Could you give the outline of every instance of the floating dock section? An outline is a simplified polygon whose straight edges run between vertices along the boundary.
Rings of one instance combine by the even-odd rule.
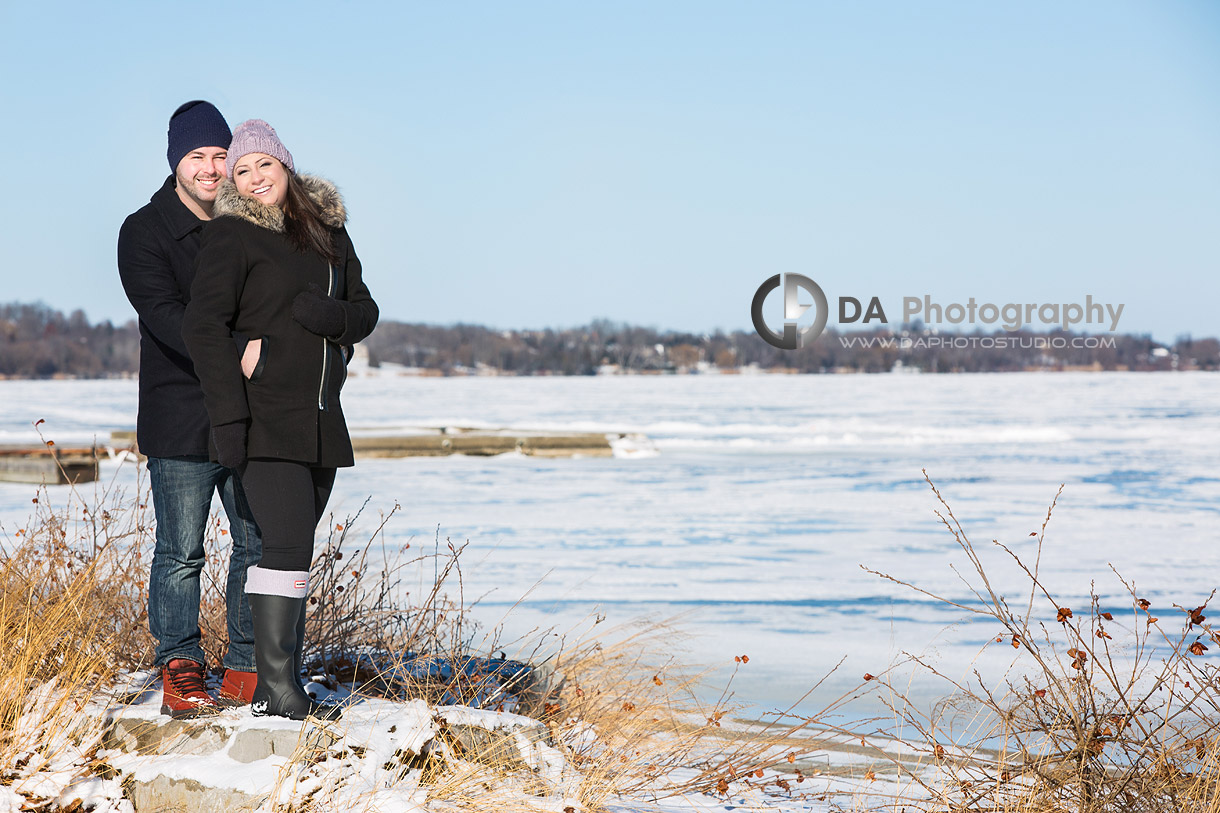
[[[430,457],[457,454],[487,456],[515,452],[536,457],[613,457],[610,439],[624,437],[620,434],[519,430],[446,426],[442,427],[410,427],[393,434],[367,434],[357,429],[351,435],[354,454],[358,458]],[[111,438],[114,448],[136,451],[134,432],[113,432]]]
[[[432,457],[458,454],[481,456],[515,453],[546,458],[573,457],[613,457],[611,440],[625,438],[625,434],[459,427],[411,427],[394,434],[365,434],[358,430],[351,435],[356,458]],[[16,445],[0,446],[0,481],[53,485],[94,481],[98,476],[98,456],[138,452],[134,431],[116,431],[111,434],[111,447],[72,447]]]
[[[51,444],[35,447],[25,446],[0,445],[0,481],[52,485],[95,481],[98,476],[98,449],[94,447],[59,447]]]
[[[455,454],[486,456],[515,452],[538,457],[571,457],[576,456],[609,457],[613,454],[608,435],[604,433],[551,432],[457,427],[440,427],[427,430],[388,436],[368,436],[357,433],[352,436],[353,449],[356,457],[378,457],[441,456]]]

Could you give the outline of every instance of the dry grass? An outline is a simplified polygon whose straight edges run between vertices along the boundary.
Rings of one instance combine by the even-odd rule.
[[[640,623],[606,629],[596,616],[583,627],[563,636],[555,651],[546,656],[548,691],[532,715],[546,724],[545,738],[533,760],[522,757],[521,735],[509,732],[483,739],[474,747],[441,729],[439,758],[445,766],[428,779],[430,799],[464,811],[552,811],[570,806],[572,810],[597,811],[612,803],[630,802],[633,810],[659,809],[661,801],[684,795],[723,794],[750,786],[791,799],[802,796],[799,776],[776,774],[772,767],[789,765],[794,758],[792,735],[809,727],[811,719],[745,728],[729,724],[738,707],[727,684],[716,699],[709,701],[706,675],[682,667],[673,654],[683,634],[666,623]],[[739,667],[749,658],[737,657]]]
[[[5,529],[0,541],[0,784],[14,784],[18,778],[53,769],[86,776],[99,769],[94,763],[102,732],[102,721],[95,715],[81,714],[87,703],[106,696],[119,669],[140,663],[149,651],[139,539],[147,533],[144,506],[128,505],[119,490],[99,484],[88,499],[74,488],[54,490],[64,503],[55,505],[50,490],[40,487],[33,496],[31,520],[23,528]],[[51,803],[36,792],[20,791],[34,810]]]

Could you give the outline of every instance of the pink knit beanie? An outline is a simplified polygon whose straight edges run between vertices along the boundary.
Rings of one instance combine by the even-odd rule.
[[[229,146],[226,161],[227,176],[232,177],[235,165],[240,158],[251,153],[264,153],[277,159],[290,171],[295,171],[292,156],[279,139],[273,127],[261,119],[250,119],[239,124],[233,133],[232,141]]]

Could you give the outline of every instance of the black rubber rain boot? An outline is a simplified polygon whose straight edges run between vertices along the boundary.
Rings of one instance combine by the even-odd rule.
[[[251,706],[255,716],[273,715],[301,721],[310,716],[323,720],[334,720],[341,716],[343,710],[338,706],[321,704],[311,700],[305,692],[293,670],[298,649],[298,624],[305,598],[251,593],[249,597],[254,630],[254,644],[258,681]]]
[[[293,673],[298,682],[301,682],[303,673],[303,658],[307,608],[308,604],[307,598],[302,601],[296,629],[296,646],[293,657]]]

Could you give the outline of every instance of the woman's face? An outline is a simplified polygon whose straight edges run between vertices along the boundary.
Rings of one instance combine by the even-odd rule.
[[[280,161],[268,155],[260,153],[251,153],[240,158],[234,166],[233,180],[239,194],[252,198],[266,205],[283,206],[287,196],[287,171]]]

